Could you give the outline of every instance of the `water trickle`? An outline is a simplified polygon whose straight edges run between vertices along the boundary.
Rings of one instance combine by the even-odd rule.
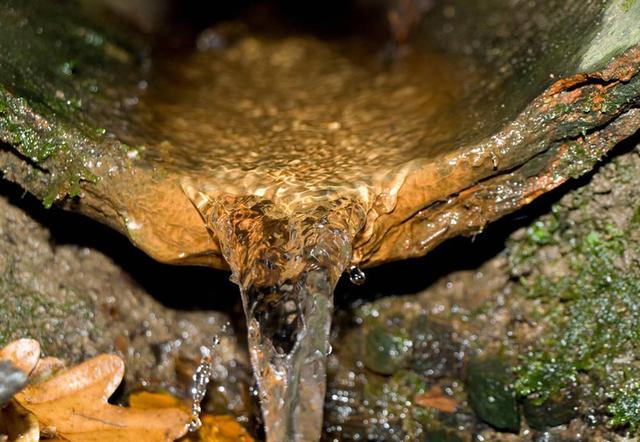
[[[219,337],[215,336],[211,347],[201,347],[202,356],[200,361],[193,376],[193,384],[191,390],[192,405],[191,414],[191,419],[187,426],[189,432],[197,431],[201,427],[202,423],[200,417],[202,401],[206,393],[208,385],[211,379],[213,367],[212,366],[212,349],[218,345],[220,341]]]
[[[363,285],[366,281],[366,276],[364,272],[357,266],[354,265],[349,268],[349,274],[350,282],[354,284],[355,285]]]
[[[349,200],[333,201],[329,206],[283,207],[258,197],[203,197],[200,193],[197,206],[210,229],[214,232],[233,273],[233,279],[240,287],[248,328],[249,351],[254,372],[257,379],[266,434],[268,442],[320,440],[326,380],[325,365],[327,355],[330,351],[329,335],[333,306],[333,291],[340,275],[347,267],[351,258],[351,240],[362,225],[365,211]]]

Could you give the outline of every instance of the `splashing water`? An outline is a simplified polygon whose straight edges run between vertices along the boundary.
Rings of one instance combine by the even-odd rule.
[[[224,196],[213,198],[200,195],[200,203],[196,204],[207,224],[219,240],[224,254],[233,272],[232,280],[240,286],[248,328],[248,337],[251,362],[258,382],[259,394],[268,442],[319,440],[321,432],[326,376],[325,369],[326,355],[330,352],[329,335],[333,306],[333,291],[340,274],[347,269],[351,258],[351,240],[362,225],[364,213],[360,206],[348,200],[334,201],[329,207],[283,207],[255,196],[243,197]]]
[[[201,405],[207,390],[208,385],[211,379],[213,367],[212,366],[213,361],[212,356],[212,349],[220,343],[219,337],[215,336],[211,347],[201,347],[202,356],[200,361],[193,376],[193,384],[191,390],[192,405],[191,410],[191,419],[187,426],[187,431],[192,432],[196,431],[201,427],[202,423],[200,417],[201,409]]]

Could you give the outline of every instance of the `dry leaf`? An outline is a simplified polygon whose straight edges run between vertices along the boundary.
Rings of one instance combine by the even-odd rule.
[[[9,441],[16,442],[38,442],[40,439],[40,431],[39,424],[35,416],[19,405],[16,401],[13,400],[0,410],[0,435],[6,435]]]
[[[186,411],[189,411],[189,406],[183,401],[168,393],[154,393],[146,391],[133,392],[129,397],[129,404],[131,408],[142,409],[165,408],[177,407],[182,408]]]
[[[201,418],[202,422],[202,426],[197,433],[197,437],[187,436],[183,441],[222,442],[253,442],[253,440],[247,432],[233,417],[226,415],[219,416],[205,415]]]
[[[30,339],[20,339],[12,342],[0,350],[0,360],[7,360],[14,366],[24,372],[28,377],[31,373],[38,363],[40,353],[40,346],[37,341]]]
[[[53,431],[57,437],[74,442],[103,441],[139,442],[144,441],[172,441],[184,435],[189,417],[182,409],[176,408],[146,409],[134,409],[108,405],[107,400],[121,382],[124,372],[124,363],[119,357],[112,355],[101,355],[72,368],[60,372],[47,381],[27,387],[15,396],[16,401],[36,416],[44,430]]]
[[[65,365],[63,361],[57,358],[53,357],[46,357],[39,360],[36,365],[31,374],[30,379],[31,383],[38,383],[43,381],[51,377],[51,376],[65,368]]]
[[[433,408],[446,413],[454,413],[458,404],[456,400],[450,397],[444,395],[440,387],[438,386],[432,386],[426,394],[417,395],[414,399],[414,403],[420,406],[428,408]]]
[[[227,415],[215,416],[206,414],[201,417],[202,422],[202,426],[196,433],[190,434],[179,440],[183,442],[253,442],[253,438],[248,433],[233,417]],[[189,411],[189,405],[177,398],[169,394],[163,393],[152,393],[143,391],[134,393],[130,396],[129,401],[131,407],[134,408],[144,409],[166,407],[184,407],[185,411]]]

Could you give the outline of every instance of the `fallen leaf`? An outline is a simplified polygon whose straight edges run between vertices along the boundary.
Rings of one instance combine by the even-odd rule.
[[[198,431],[189,434],[180,439],[181,442],[253,442],[253,438],[249,434],[232,416],[226,415],[213,416],[209,414],[205,414],[201,416],[202,425]],[[189,404],[167,393],[155,393],[142,391],[134,393],[129,397],[129,403],[132,408],[145,409],[167,407],[183,407],[186,411],[190,410]]]
[[[137,409],[121,407],[108,404],[107,400],[119,385],[124,374],[124,362],[116,355],[100,355],[77,366],[57,373],[49,380],[27,387],[14,396],[17,402],[35,415],[44,431],[51,431],[59,438],[73,442],[110,441],[134,442],[147,441],[173,441],[185,434],[189,415],[183,409],[177,408]]]
[[[233,417],[226,415],[217,416],[205,415],[201,417],[202,423],[202,427],[198,430],[197,437],[187,436],[183,441],[220,442],[253,442],[252,438],[247,432]]]
[[[178,407],[182,408],[186,411],[189,411],[189,406],[182,400],[168,393],[157,393],[145,391],[138,391],[133,393],[129,397],[129,404],[131,408],[143,409],[164,408]]]
[[[15,367],[19,369],[28,376],[36,366],[39,360],[40,354],[40,346],[37,341],[30,339],[20,339],[12,342],[0,350],[0,360],[8,361]]]
[[[429,408],[433,408],[446,413],[454,413],[458,404],[456,400],[448,396],[445,396],[439,386],[433,386],[426,393],[415,396],[414,403],[422,407]]]
[[[2,435],[5,435],[10,442],[38,442],[40,439],[40,429],[39,424],[35,416],[19,405],[16,401],[12,400],[4,407],[0,411],[0,441]]]
[[[63,361],[57,358],[53,357],[46,357],[39,360],[36,365],[31,374],[30,379],[31,383],[38,383],[43,381],[49,378],[66,367]]]

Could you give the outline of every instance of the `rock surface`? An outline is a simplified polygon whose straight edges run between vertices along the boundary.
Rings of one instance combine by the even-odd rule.
[[[98,250],[65,242],[32,217],[25,209],[31,210],[31,215],[42,216],[43,212],[32,200],[21,201],[16,189],[3,183],[0,199],[0,346],[19,338],[30,337],[41,343],[44,354],[61,358],[71,365],[101,353],[118,353],[126,362],[126,389],[145,388],[166,388],[181,394],[188,394],[191,374],[200,358],[200,347],[210,345],[215,335],[222,340],[213,353],[216,364],[216,385],[212,388],[219,407],[243,414],[247,408],[248,378],[246,355],[238,345],[227,314],[214,311],[180,311],[163,306],[120,267]],[[56,218],[56,211],[44,211],[46,223]],[[57,215],[59,220],[74,225],[74,218]],[[84,233],[110,235],[107,231],[89,229]],[[92,227],[82,223],[74,227]],[[194,296],[179,294],[188,299]],[[22,209],[10,202],[21,204]]]

